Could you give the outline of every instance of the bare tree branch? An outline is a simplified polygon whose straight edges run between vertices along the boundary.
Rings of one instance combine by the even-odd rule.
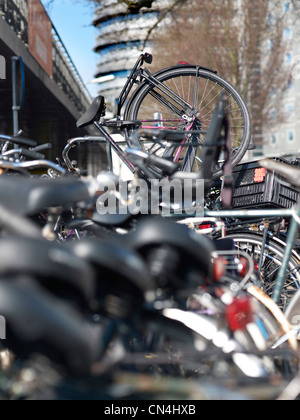
[[[249,105],[253,117],[254,135],[257,139],[261,139],[263,127],[276,124],[283,121],[286,116],[281,106],[283,98],[290,80],[291,68],[286,66],[286,56],[290,47],[289,42],[284,36],[284,32],[287,25],[287,16],[283,8],[282,0],[273,0],[269,3],[265,0],[241,0],[238,8],[236,0],[186,0],[184,5],[172,12],[172,18],[165,21],[165,27],[160,25],[159,30],[152,34],[154,41],[157,67],[167,67],[181,60],[210,67],[216,69],[220,75],[232,83],[242,94]]]

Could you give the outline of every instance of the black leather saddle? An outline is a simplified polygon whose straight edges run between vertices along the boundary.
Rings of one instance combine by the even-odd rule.
[[[69,249],[58,244],[40,240],[24,238],[5,238],[0,241],[0,277],[13,278],[16,276],[25,275],[33,278],[48,291],[55,295],[85,306],[94,298],[96,289],[94,272],[88,263],[76,257]]]
[[[68,244],[76,256],[83,259],[93,265],[97,276],[98,289],[97,294],[100,299],[105,296],[110,295],[119,296],[124,304],[129,303],[129,306],[143,305],[144,297],[147,292],[155,290],[155,284],[153,280],[150,276],[146,265],[139,255],[128,249],[122,244],[118,244],[119,236],[108,240],[85,240],[78,242],[73,242]]]
[[[165,276],[166,284],[168,281],[174,287],[181,289],[189,285],[192,287],[202,285],[213,278],[213,266],[211,260],[211,255],[216,249],[212,240],[204,235],[198,235],[187,227],[161,218],[149,217],[139,223],[135,232],[126,236],[126,245],[142,256],[147,263],[152,275],[157,275],[153,272],[158,270],[160,279]]]
[[[3,279],[0,283],[0,312],[6,322],[6,338],[5,345],[19,357],[26,358],[34,354],[44,354],[54,362],[61,364],[74,374],[82,375],[89,374],[91,366],[98,357],[98,339],[80,314],[67,304],[63,303],[47,293],[36,285],[29,285],[25,282],[17,284]]]
[[[30,179],[19,177],[2,176],[0,179],[0,204],[17,214],[29,216],[33,216],[46,209],[52,207],[66,207],[79,202],[90,200],[90,195],[87,186],[80,180],[69,178],[49,179]]]
[[[83,116],[77,121],[77,128],[84,128],[90,125],[95,121],[100,119],[101,117],[105,115],[105,98],[102,96],[97,96]]]

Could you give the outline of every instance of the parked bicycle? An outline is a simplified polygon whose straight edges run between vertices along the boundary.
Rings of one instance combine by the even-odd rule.
[[[290,329],[284,318],[268,300],[252,283],[255,276],[251,259],[228,252],[218,252],[210,239],[198,236],[187,228],[162,219],[147,218],[132,235],[120,243],[119,235],[109,239],[76,241],[65,245],[54,244],[40,238],[33,239],[16,237],[0,239],[1,258],[0,281],[0,308],[7,321],[7,345],[20,361],[4,374],[5,391],[9,398],[31,398],[45,395],[49,398],[112,398],[119,377],[137,372],[150,377],[159,375],[164,380],[170,379],[184,386],[187,377],[194,381],[197,389],[208,380],[222,388],[225,396],[228,391],[226,384],[230,376],[243,396],[254,397],[251,387],[258,379],[267,390],[270,399],[276,397],[285,385],[285,381],[294,378],[296,342],[292,337],[275,351],[270,350]],[[270,387],[270,378],[277,374],[281,386],[277,389]],[[143,392],[133,387],[129,395],[143,399]],[[149,393],[157,396],[154,384]],[[15,373],[19,365],[21,369],[19,378]],[[225,276],[224,267],[225,257],[228,263]],[[21,229],[23,221],[21,217],[17,226]],[[282,360],[283,370],[277,360]],[[50,379],[43,378],[46,372]],[[242,263],[243,257],[249,265]],[[242,264],[246,270],[239,270]],[[172,391],[167,386],[166,393]]]
[[[138,143],[142,149],[180,164],[183,171],[193,171],[198,172],[201,167],[201,161],[199,154],[206,133],[208,129],[222,91],[227,95],[227,111],[232,121],[233,153],[232,164],[237,166],[249,148],[251,137],[251,120],[249,111],[245,102],[236,89],[210,69],[185,63],[180,63],[176,66],[158,72],[153,75],[143,64],[152,64],[152,56],[148,54],[142,54],[131,72],[118,100],[117,115],[116,120],[105,121],[105,98],[101,96],[97,97],[85,114],[77,123],[77,127],[81,128],[94,124],[103,136],[105,140],[116,153],[123,163],[134,173],[136,168],[127,158],[120,146],[109,133],[108,129],[120,130],[125,133],[126,142],[129,147],[133,146],[133,138],[132,133],[139,129],[149,130],[153,129],[177,131],[177,144],[170,146],[166,137],[164,145],[157,148],[157,144],[144,137],[142,130],[136,135],[134,144]],[[213,175],[216,179],[222,175],[221,164],[217,164]],[[65,151],[65,155],[75,143],[86,142],[82,137],[68,145]],[[68,169],[72,170],[72,165],[68,165]]]

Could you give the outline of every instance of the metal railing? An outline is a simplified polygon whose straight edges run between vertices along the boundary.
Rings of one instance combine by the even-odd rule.
[[[53,78],[60,88],[64,91],[80,112],[86,111],[90,104],[92,99],[77,69],[55,27],[52,24],[53,53]]]
[[[76,67],[65,46],[53,24],[52,24],[53,56],[53,79],[75,106],[79,112],[84,112],[90,104],[92,99]],[[26,46],[28,47],[28,15],[27,0],[0,0],[0,18],[2,17],[11,27]]]
[[[28,16],[27,1],[14,0],[0,0],[0,16],[5,19],[5,20],[13,29],[16,33],[19,38],[28,46]]]

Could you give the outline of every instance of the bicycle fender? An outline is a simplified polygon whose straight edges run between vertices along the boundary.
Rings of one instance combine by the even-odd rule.
[[[218,74],[219,73],[215,70],[204,66],[199,66],[187,63],[188,64],[186,64],[181,63],[174,66],[167,68],[161,70],[152,75],[155,77],[158,77],[171,70],[175,70],[181,68],[189,68],[187,67],[193,68],[197,68],[200,70],[208,71],[209,72],[214,74]]]

